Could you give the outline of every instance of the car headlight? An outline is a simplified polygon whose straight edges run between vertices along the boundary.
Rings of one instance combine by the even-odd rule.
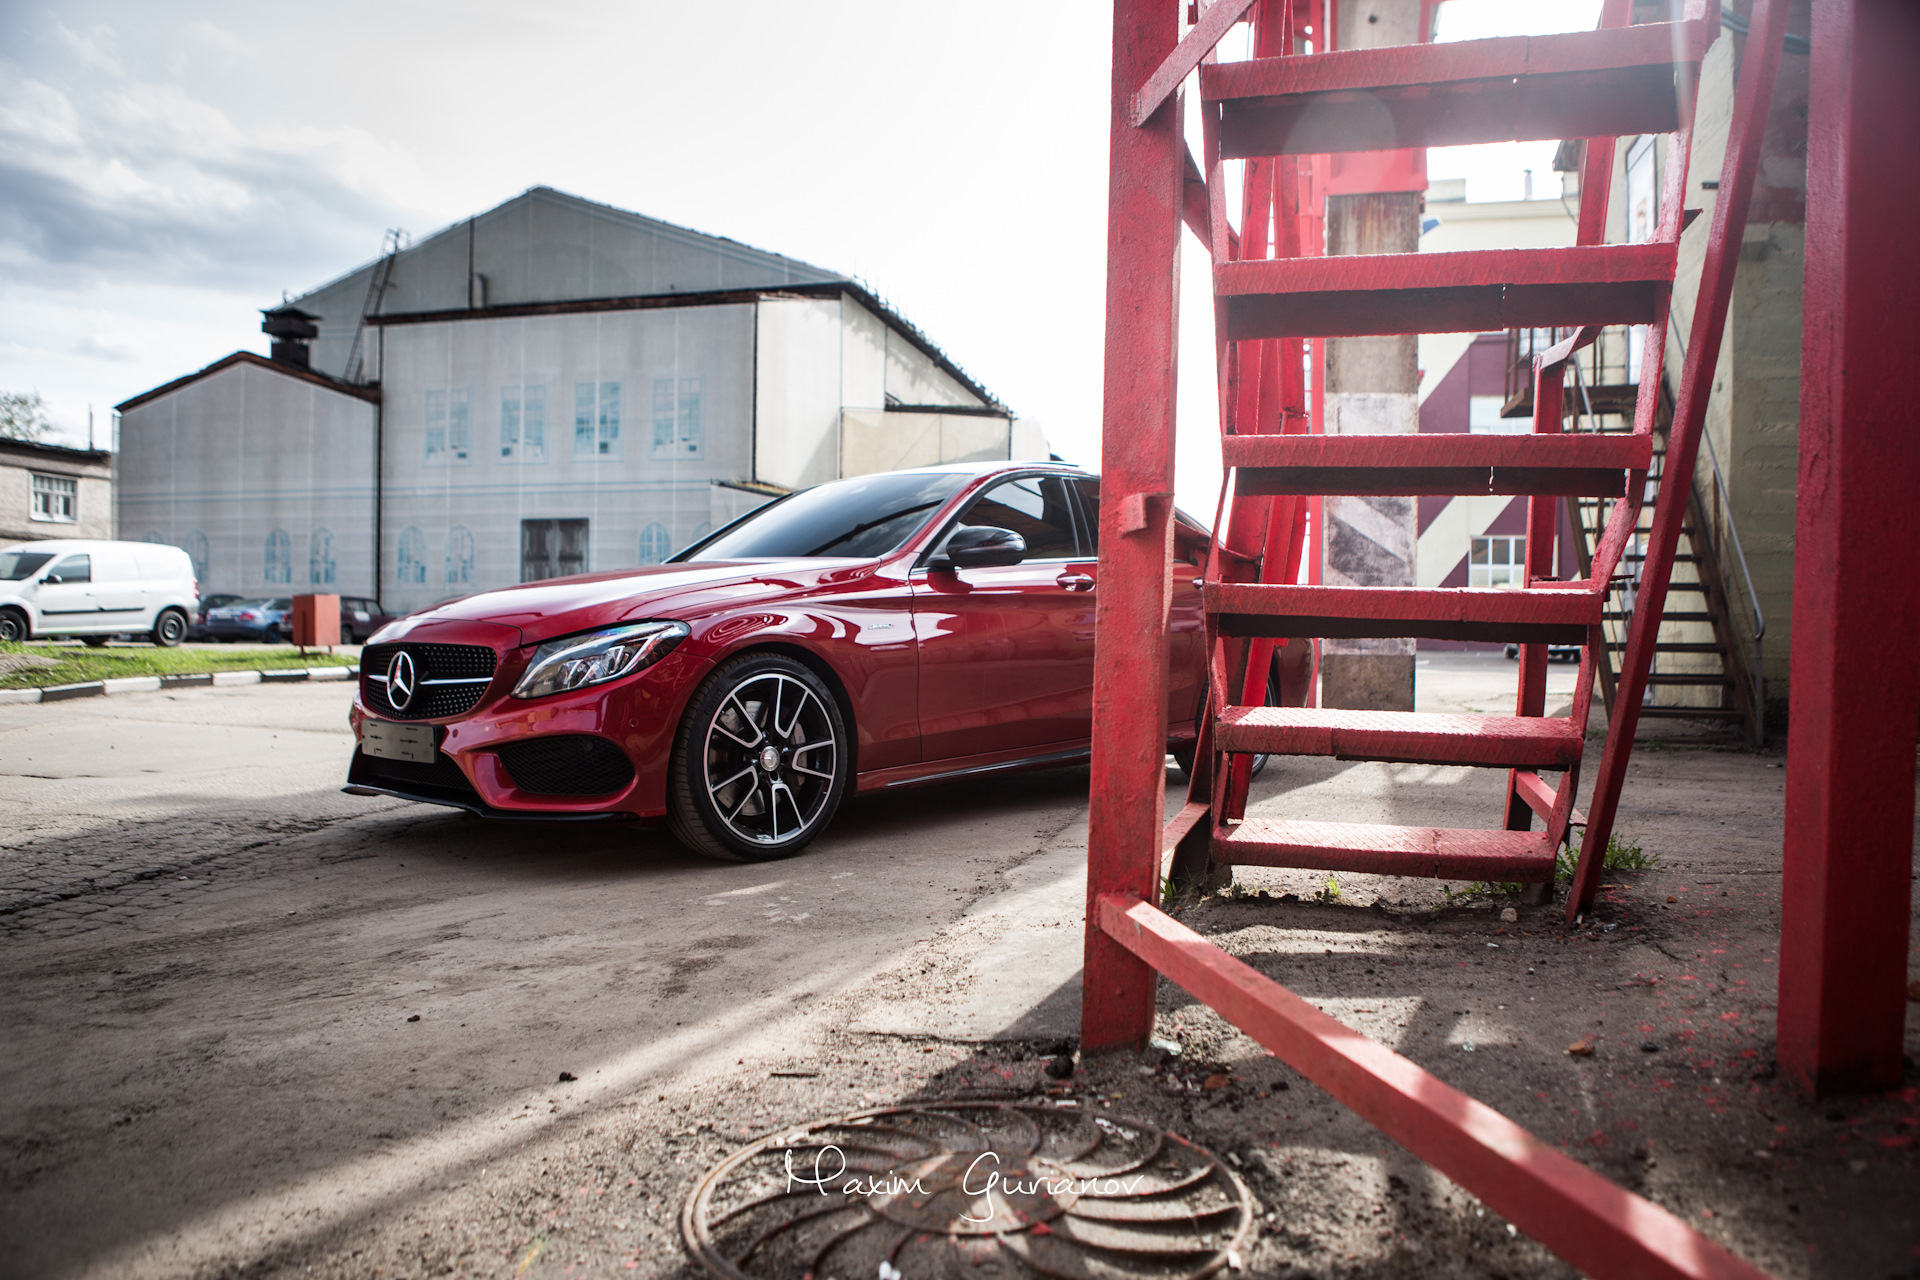
[[[628,676],[660,660],[691,633],[687,623],[676,621],[652,621],[625,625],[542,644],[536,649],[528,668],[512,692],[513,698],[530,699],[602,683]]]

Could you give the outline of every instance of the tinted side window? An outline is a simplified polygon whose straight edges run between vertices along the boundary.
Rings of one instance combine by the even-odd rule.
[[[1066,478],[1053,476],[1031,476],[1002,481],[971,503],[961,518],[962,525],[1002,527],[1020,534],[1026,541],[1029,559],[1054,559],[1075,557],[1077,544]]]
[[[1183,516],[1176,516],[1173,530],[1173,554],[1176,562],[1193,566],[1202,566],[1207,562],[1210,540],[1206,532]],[[1100,483],[1098,479],[1077,479],[1070,482],[1078,498],[1084,533],[1086,555],[1098,555],[1100,505]]]
[[[1100,491],[1098,479],[1083,479],[1069,481],[1078,496],[1083,530],[1083,554],[1089,556],[1098,555],[1100,507]]]
[[[91,582],[91,564],[89,555],[83,554],[68,557],[59,562],[48,576],[49,580],[57,576],[65,584],[86,583]]]

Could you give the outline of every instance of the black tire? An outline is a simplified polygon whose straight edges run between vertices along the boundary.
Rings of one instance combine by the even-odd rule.
[[[189,624],[186,615],[178,608],[165,608],[157,616],[149,638],[154,646],[166,648],[177,647],[186,636]]]
[[[775,653],[750,653],[726,662],[704,681],[691,699],[676,736],[668,782],[668,828],[679,841],[697,853],[726,861],[761,862],[792,856],[812,841],[831,819],[844,795],[850,771],[850,740],[844,716],[834,696],[820,678],[802,664]]]
[[[0,609],[0,642],[13,643],[23,643],[30,638],[30,626],[26,615],[17,609]]]
[[[265,643],[272,644],[287,643],[290,638],[289,633],[279,628],[268,627],[263,638]]]
[[[1189,743],[1173,749],[1170,753],[1174,759],[1179,780],[1189,780],[1192,775],[1196,744]],[[1277,656],[1269,670],[1265,706],[1279,706],[1281,696]],[[1264,753],[1253,755],[1249,780],[1258,778],[1267,766],[1270,756]],[[1207,690],[1203,688],[1200,715],[1206,715],[1208,706]]]
[[[92,648],[98,648],[107,646],[111,640],[111,636],[95,635],[80,637],[86,646]]]

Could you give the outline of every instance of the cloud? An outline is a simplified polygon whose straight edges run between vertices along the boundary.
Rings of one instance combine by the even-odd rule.
[[[259,290],[315,282],[373,254],[382,229],[396,221],[393,206],[362,176],[395,167],[392,149],[352,129],[245,127],[180,84],[137,80],[114,59],[112,32],[98,27],[81,33],[56,26],[46,47],[66,55],[31,69],[0,59],[0,188],[9,193],[0,207],[0,271],[13,280],[56,288],[86,288],[134,281]],[[222,47],[222,32],[208,24],[195,24],[200,41]]]

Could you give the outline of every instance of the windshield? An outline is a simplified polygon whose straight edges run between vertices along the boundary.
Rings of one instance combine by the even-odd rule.
[[[48,553],[38,553],[15,550],[0,552],[0,581],[21,581],[32,575],[52,559],[52,555]]]
[[[943,503],[973,477],[962,473],[909,472],[861,477],[825,484],[775,501],[672,558],[675,563],[769,557],[878,557],[897,549],[921,529]]]

